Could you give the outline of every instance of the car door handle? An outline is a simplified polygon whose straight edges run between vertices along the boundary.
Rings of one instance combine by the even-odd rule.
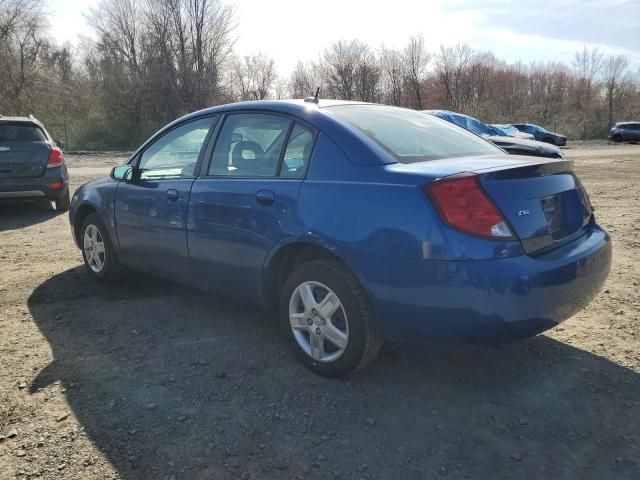
[[[170,189],[166,191],[166,198],[169,202],[174,203],[178,201],[179,199],[179,194],[177,190],[173,189]]]
[[[256,193],[256,199],[258,203],[264,206],[268,206],[273,205],[275,199],[275,195],[273,191],[267,190],[261,190]]]

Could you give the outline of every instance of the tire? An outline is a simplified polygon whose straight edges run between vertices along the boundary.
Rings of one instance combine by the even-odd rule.
[[[54,200],[55,206],[55,210],[58,211],[65,212],[63,211],[68,211],[70,207],[70,193],[68,189],[67,189],[63,196],[59,198]]]
[[[376,358],[383,343],[382,331],[375,321],[365,292],[353,274],[337,261],[328,259],[319,259],[301,265],[294,270],[286,281],[280,293],[280,315],[284,335],[299,360],[308,368],[318,375],[333,378],[352,374],[366,367]],[[331,303],[323,303],[328,292],[333,293],[333,305],[341,304],[334,314],[327,315],[322,312],[323,307],[328,314],[327,306]],[[308,305],[304,304],[301,292],[306,291],[306,286],[311,287],[312,301],[307,297],[307,302],[318,307],[318,313],[314,316]],[[342,349],[328,337],[335,338],[346,344]],[[292,321],[290,317],[290,311],[299,317]],[[322,353],[319,348],[313,349],[312,340],[316,346],[322,345]],[[336,330],[340,330],[344,336],[336,335]],[[292,322],[296,325],[296,329],[292,328]]]
[[[553,138],[549,137],[544,137],[541,141],[545,143],[546,143],[550,144],[555,145],[556,143]]]
[[[120,278],[122,270],[115,253],[112,242],[108,234],[106,227],[97,214],[93,213],[86,217],[80,230],[80,237],[81,249],[85,265],[89,273],[92,277],[105,282],[112,281]],[[85,234],[94,239],[93,252],[98,247],[97,253],[99,262],[89,256],[87,240]],[[99,240],[102,240],[103,255],[100,255]],[[97,236],[93,236],[93,229],[97,229]]]
[[[617,134],[612,137],[612,141],[615,143],[622,143],[623,139],[621,135]]]

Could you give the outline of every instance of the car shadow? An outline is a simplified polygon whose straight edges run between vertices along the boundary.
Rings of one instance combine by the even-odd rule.
[[[47,221],[66,212],[57,212],[53,207],[51,202],[46,200],[20,201],[1,200],[0,203],[0,231],[19,229]]]
[[[206,293],[140,274],[109,286],[93,282],[80,266],[50,278],[35,290],[27,302],[33,318],[52,349],[54,360],[31,380],[30,393],[42,396],[53,382],[61,383],[74,414],[88,436],[123,478],[221,478],[236,479],[327,478],[524,478],[638,478],[640,451],[640,376],[633,370],[544,336],[498,348],[443,345],[402,345],[384,354],[371,367],[347,380],[327,380],[309,373],[284,346],[274,316]]]

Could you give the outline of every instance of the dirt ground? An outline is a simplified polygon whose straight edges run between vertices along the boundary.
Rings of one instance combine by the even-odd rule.
[[[81,255],[72,242],[67,218],[41,203],[0,206],[0,478],[95,479],[428,479],[640,479],[640,471],[640,177],[640,145],[566,149],[589,192],[599,220],[614,237],[614,266],[605,289],[588,308],[548,334],[499,348],[438,345],[401,345],[387,351],[369,368],[348,380],[326,380],[313,375],[298,363],[280,340],[274,316],[218,297],[141,274],[132,275],[117,286],[106,287],[91,281],[81,265]],[[68,155],[73,188],[124,160],[122,155]]]

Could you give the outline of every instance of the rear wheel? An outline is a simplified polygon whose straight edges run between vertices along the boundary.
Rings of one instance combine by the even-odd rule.
[[[58,211],[68,211],[70,207],[70,194],[68,189],[67,189],[63,196],[55,200],[55,209]]]
[[[86,268],[93,277],[105,281],[110,281],[116,279],[120,276],[121,268],[116,256],[106,228],[96,213],[87,216],[81,228],[81,234],[80,238],[82,247],[82,253]]]
[[[280,309],[281,319],[287,339],[300,361],[317,374],[328,377],[344,376],[355,372],[365,367],[375,359],[382,345],[383,340],[381,330],[374,320],[364,291],[353,274],[337,261],[322,259],[300,265],[288,278],[281,292]]]

